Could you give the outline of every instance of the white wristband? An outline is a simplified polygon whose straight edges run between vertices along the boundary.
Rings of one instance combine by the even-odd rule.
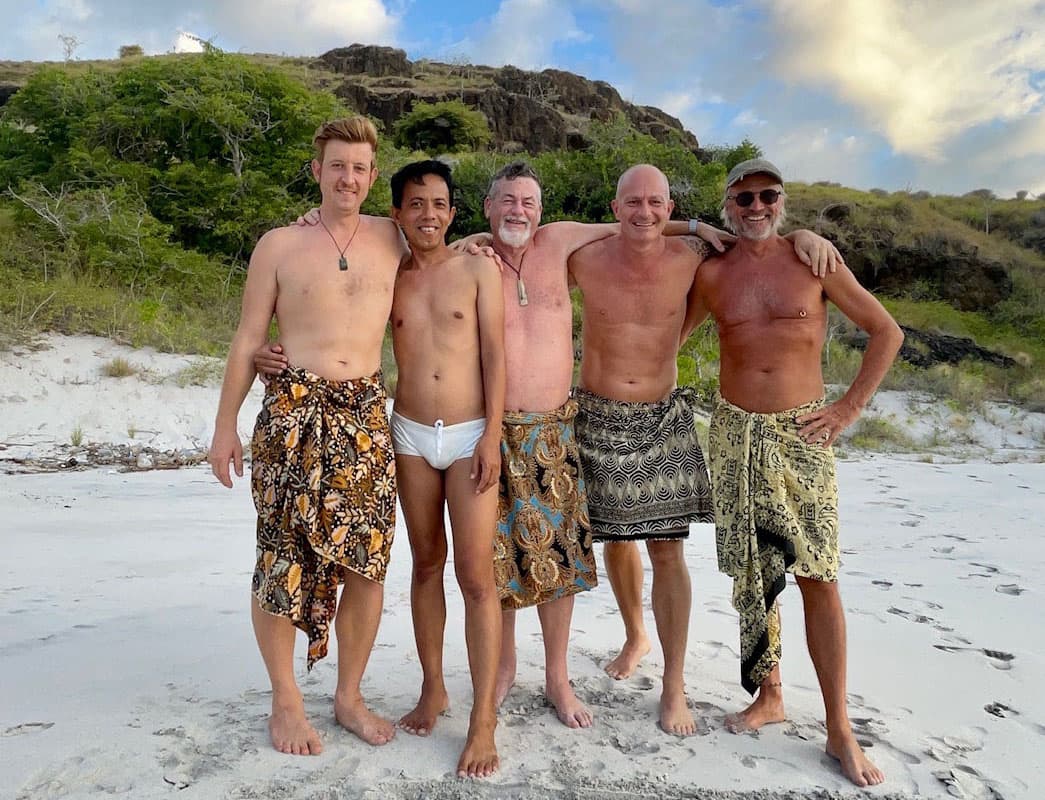
[[[688,231],[690,235],[695,235],[700,221],[694,218],[690,218],[688,221]]]

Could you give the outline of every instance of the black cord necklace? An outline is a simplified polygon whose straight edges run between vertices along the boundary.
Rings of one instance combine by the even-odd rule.
[[[322,220],[320,211],[319,223],[328,234],[335,246],[339,251],[339,257],[338,266],[340,271],[347,271],[348,267],[348,263],[346,259],[345,254],[351,245],[361,224],[361,217],[358,219],[357,224],[344,248],[339,247],[336,239],[332,233]]]
[[[517,278],[517,287],[518,305],[523,306],[528,306],[528,298],[524,282],[521,276],[521,270],[525,256],[525,251],[520,259],[519,267],[514,266],[501,252],[494,250],[501,259],[504,264],[510,268]]]

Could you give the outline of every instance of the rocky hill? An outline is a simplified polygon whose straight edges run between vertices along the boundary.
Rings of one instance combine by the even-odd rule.
[[[483,112],[489,122],[495,149],[535,153],[558,149],[583,149],[588,145],[585,137],[586,123],[593,119],[605,121],[622,112],[635,128],[662,142],[675,141],[698,153],[698,141],[677,119],[656,108],[625,102],[615,88],[603,81],[593,81],[569,72],[549,68],[539,72],[525,71],[512,66],[495,67],[408,60],[403,49],[355,44],[322,54],[312,65],[313,69],[329,71],[338,76],[328,87],[355,109],[381,120],[388,128],[419,101],[434,102],[456,99]]]
[[[410,61],[403,50],[389,47],[354,44],[311,58],[281,59],[308,67],[304,79],[314,87],[328,89],[355,110],[383,121],[386,131],[419,101],[434,102],[457,99],[481,111],[487,118],[492,135],[491,146],[500,151],[537,153],[560,149],[584,149],[588,144],[586,137],[587,124],[594,119],[607,121],[619,112],[638,130],[664,143],[673,142],[699,154],[699,141],[679,120],[655,107],[634,105],[622,99],[616,88],[603,81],[594,81],[569,72],[552,69],[534,72],[507,66],[498,68],[461,63],[450,64],[426,60]],[[27,74],[11,62],[0,62],[0,107],[19,89]],[[77,62],[94,65],[109,65],[115,62]],[[265,61],[272,57],[258,55]]]

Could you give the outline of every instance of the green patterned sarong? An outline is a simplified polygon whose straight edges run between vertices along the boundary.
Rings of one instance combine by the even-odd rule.
[[[775,604],[786,583],[785,572],[820,581],[836,581],[838,568],[838,500],[833,451],[806,443],[798,435],[799,425],[794,419],[824,406],[823,398],[793,409],[768,414],[750,412],[733,405],[719,396],[711,419],[708,452],[716,526],[716,538],[719,570],[734,578],[733,605],[740,615],[741,675],[743,687],[753,695],[781,658],[780,630]]]

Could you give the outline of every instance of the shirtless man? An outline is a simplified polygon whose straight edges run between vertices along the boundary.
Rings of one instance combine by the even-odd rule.
[[[733,602],[741,618],[741,682],[757,698],[745,711],[727,717],[727,728],[738,733],[785,720],[780,673],[780,624],[776,599],[786,584],[785,572],[793,573],[802,595],[808,648],[819,680],[826,711],[826,752],[839,761],[844,775],[859,787],[881,783],[885,776],[864,754],[852,731],[847,712],[845,619],[838,589],[838,509],[834,462],[830,447],[841,431],[856,421],[902,345],[903,333],[880,303],[858,283],[847,267],[820,278],[809,275],[777,232],[786,209],[781,172],[764,158],[738,163],[728,175],[722,216],[740,239],[729,253],[702,265],[691,293],[684,336],[710,312],[716,321],[720,343],[720,393],[711,422],[709,447],[720,569],[734,578]],[[826,403],[820,362],[827,329],[827,299],[870,335],[860,370],[847,392],[834,403]]]
[[[493,175],[484,206],[492,233],[468,237],[464,242],[489,243],[502,259],[507,375],[495,565],[502,606],[502,649],[498,667],[496,697],[499,706],[514,684],[517,667],[515,624],[518,609],[536,605],[544,640],[546,695],[561,722],[572,729],[592,725],[592,712],[577,698],[569,680],[567,654],[575,595],[596,585],[597,579],[582,479],[578,475],[573,420],[576,410],[570,396],[573,373],[572,311],[567,276],[567,258],[583,246],[620,231],[617,224],[591,224],[563,221],[540,225],[542,198],[538,175],[524,162],[514,162]],[[629,643],[605,668],[614,677],[627,677],[650,646],[641,619],[642,566],[635,544],[612,545],[622,550],[625,573],[629,601],[621,601]],[[796,252],[815,270],[826,271],[838,255],[828,241],[807,232],[794,233]],[[692,220],[668,222],[666,234],[699,234],[720,251],[719,230]],[[276,345],[257,351],[255,362],[261,372],[276,374],[286,364]],[[436,724],[438,702],[426,713],[411,719],[419,731],[429,731]],[[606,546],[606,563],[609,570],[611,545]],[[553,465],[548,458],[551,452],[558,454]],[[540,454],[533,444],[543,442]]]
[[[682,554],[690,522],[712,519],[707,475],[696,437],[691,390],[676,388],[676,358],[686,314],[686,298],[702,256],[681,239],[662,236],[673,208],[666,176],[652,165],[637,165],[622,174],[612,206],[621,231],[575,252],[568,261],[570,276],[583,293],[583,348],[577,400],[580,406],[577,429],[589,499],[589,511],[596,540],[617,542],[645,539],[653,570],[652,605],[665,661],[658,722],[666,733],[690,736],[697,729],[685,697],[684,668],[691,600],[689,574]]]
[[[309,635],[308,668],[325,655],[332,620],[338,644],[338,676],[333,705],[337,722],[370,744],[383,745],[395,735],[392,723],[367,710],[359,686],[372,649],[382,609],[384,579],[394,531],[395,473],[380,365],[382,339],[391,305],[394,280],[406,246],[391,220],[361,215],[359,209],[375,179],[376,130],[364,116],[327,122],[316,132],[312,173],[320,185],[322,227],[284,227],[266,232],[253,252],[244,289],[240,322],[231,344],[209,456],[212,471],[221,483],[231,488],[230,461],[239,477],[243,474],[242,447],[237,429],[237,414],[255,376],[252,355],[265,342],[274,313],[290,368],[269,383],[252,442],[252,487],[257,512],[257,561],[253,579],[252,618],[257,641],[272,687],[271,739],[275,749],[288,754],[319,754],[322,740],[307,718],[293,668],[295,626]],[[336,605],[338,583],[344,583],[340,606]]]
[[[544,640],[546,695],[561,722],[571,728],[589,727],[594,719],[590,711],[577,697],[569,681],[567,655],[575,594],[595,587],[597,579],[585,493],[573,425],[577,404],[569,398],[573,373],[572,311],[566,267],[568,258],[581,247],[620,231],[618,224],[590,224],[562,221],[541,225],[542,199],[538,175],[524,162],[514,162],[494,174],[483,206],[491,228],[492,246],[502,259],[507,377],[496,565],[503,612],[502,651],[498,670],[497,697],[499,705],[514,683],[517,666],[515,622],[518,609],[536,605]],[[801,253],[816,268],[825,269],[836,252],[823,238],[800,233]],[[716,228],[694,220],[668,222],[667,233],[700,235],[722,250]],[[641,626],[641,562],[636,602]],[[605,669],[613,675],[617,658]],[[488,241],[484,235],[471,240]]]
[[[438,715],[449,706],[442,665],[446,612],[443,578],[447,555],[444,502],[451,519],[456,577],[464,600],[466,641],[473,686],[473,704],[466,743],[457,767],[459,777],[487,777],[497,771],[495,677],[502,628],[493,565],[497,502],[496,486],[500,469],[499,449],[505,385],[503,304],[498,270],[486,256],[454,253],[445,243],[445,235],[454,215],[451,171],[442,161],[422,161],[406,165],[392,177],[393,217],[404,233],[412,251],[396,278],[391,320],[394,350],[399,374],[391,423],[402,505],[413,557],[411,608],[423,682],[418,705],[398,722],[409,733],[428,736]]]

